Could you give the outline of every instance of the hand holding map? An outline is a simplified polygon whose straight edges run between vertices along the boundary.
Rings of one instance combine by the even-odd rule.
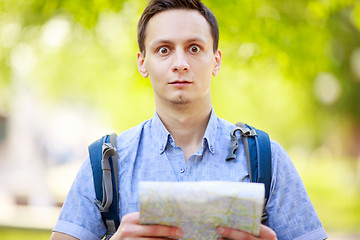
[[[183,229],[184,234],[181,239],[193,240],[202,240],[217,239],[216,227],[224,226],[244,231],[259,236],[260,225],[264,201],[264,185],[260,183],[226,182],[210,181],[203,182],[140,182],[139,185],[140,220],[141,224],[158,224],[179,227]]]

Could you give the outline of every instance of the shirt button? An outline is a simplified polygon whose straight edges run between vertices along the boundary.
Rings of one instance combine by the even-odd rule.
[[[180,173],[184,173],[185,171],[184,167],[183,169],[182,167],[180,170]]]

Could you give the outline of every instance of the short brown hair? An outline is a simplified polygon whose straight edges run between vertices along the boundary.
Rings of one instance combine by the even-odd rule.
[[[145,33],[147,25],[149,21],[152,17],[158,13],[168,10],[177,9],[186,9],[197,10],[207,21],[210,24],[211,32],[213,39],[213,51],[215,52],[218,47],[219,36],[219,32],[217,20],[215,16],[210,9],[201,2],[201,0],[150,0],[148,5],[143,12],[140,19],[138,23],[137,32],[137,38],[140,52],[145,54]]]

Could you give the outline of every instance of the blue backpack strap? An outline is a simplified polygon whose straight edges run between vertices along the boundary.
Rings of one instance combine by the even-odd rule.
[[[117,165],[118,155],[116,149],[116,135],[112,134],[111,136],[107,135],[103,137],[89,146],[89,154],[93,175],[96,198],[94,202],[98,207],[101,213],[103,221],[107,228],[107,231],[105,239],[109,239],[116,231],[120,224],[118,205],[118,198]]]
[[[270,187],[272,175],[271,148],[269,135],[265,132],[261,130],[252,127],[248,125],[245,126],[255,130],[257,135],[253,137],[249,137],[247,138],[249,146],[250,159],[251,167],[251,173],[258,173],[253,175],[252,182],[259,182],[265,184],[265,194],[266,202],[269,197],[270,191]]]
[[[271,152],[270,139],[268,134],[263,131],[254,128],[249,125],[246,125],[242,123],[236,123],[237,127],[230,133],[231,139],[229,149],[229,153],[226,160],[234,160],[236,157],[236,152],[238,148],[238,139],[235,132],[240,131],[244,147],[248,168],[250,181],[255,182],[264,183],[265,187],[265,205],[266,205],[270,192],[270,187],[272,174],[271,159]],[[267,218],[267,213],[264,205],[264,209],[262,218],[262,222],[266,224]]]

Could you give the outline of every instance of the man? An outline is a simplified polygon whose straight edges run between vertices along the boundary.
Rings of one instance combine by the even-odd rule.
[[[143,225],[139,224],[138,193],[138,181],[199,181],[204,180],[249,181],[243,145],[240,145],[236,159],[229,162],[225,161],[230,140],[230,133],[234,125],[216,116],[211,104],[210,85],[212,77],[217,75],[220,69],[222,56],[218,46],[218,28],[216,18],[209,9],[198,0],[152,0],[144,11],[138,26],[138,40],[140,51],[138,55],[138,68],[141,75],[145,78],[149,77],[154,91],[156,110],[153,118],[119,135],[117,139],[117,150],[119,154],[119,212],[121,219],[120,227],[111,239],[153,239],[180,238],[183,233],[181,228],[157,225]],[[270,195],[266,208],[269,215],[268,226],[261,225],[260,236],[256,237],[241,231],[220,226],[217,231],[223,238],[242,239],[326,239],[326,234],[314,209],[299,176],[284,149],[276,141],[271,141],[273,174]],[[97,206],[93,202],[95,195],[89,158],[82,166],[65,202],[58,222],[50,239],[100,239],[105,235],[106,229]]]

